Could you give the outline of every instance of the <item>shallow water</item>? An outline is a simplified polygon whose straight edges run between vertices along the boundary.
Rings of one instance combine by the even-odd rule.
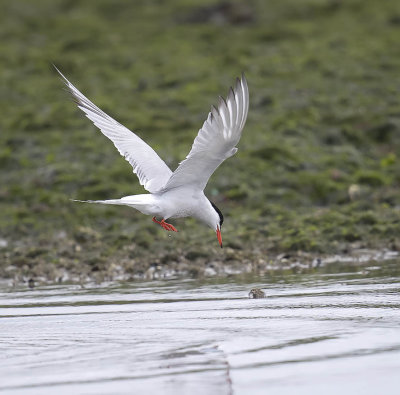
[[[313,393],[336,394],[398,394],[400,382],[400,263],[386,262],[381,266],[367,267],[355,272],[353,266],[345,273],[320,273],[234,280],[221,282],[174,281],[122,284],[85,288],[69,285],[27,289],[8,290],[4,285],[0,297],[0,390],[12,394],[137,394],[146,393],[179,394],[308,394]],[[249,289],[261,287],[268,296],[264,299],[247,299]]]

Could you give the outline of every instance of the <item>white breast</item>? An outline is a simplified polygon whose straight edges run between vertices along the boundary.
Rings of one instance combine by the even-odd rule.
[[[178,218],[191,216],[200,219],[202,213],[209,203],[203,192],[186,187],[184,188],[178,188],[165,192],[159,197],[165,219],[172,218]]]

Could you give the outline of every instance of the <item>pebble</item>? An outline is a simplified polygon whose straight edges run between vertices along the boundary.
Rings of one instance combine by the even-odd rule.
[[[256,299],[262,298],[265,298],[266,296],[264,292],[260,289],[258,288],[254,288],[253,290],[252,288],[248,295],[250,299],[251,298]]]
[[[4,248],[8,247],[8,241],[5,239],[0,239],[0,248]]]

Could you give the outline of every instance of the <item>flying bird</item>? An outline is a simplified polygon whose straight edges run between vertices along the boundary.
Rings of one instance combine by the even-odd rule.
[[[207,118],[200,130],[187,157],[182,161],[173,173],[153,149],[135,134],[105,113],[86,97],[55,67],[72,95],[78,106],[102,133],[111,140],[119,152],[131,165],[141,185],[150,193],[123,197],[119,199],[78,201],[82,202],[129,206],[147,215],[151,215],[153,221],[168,231],[178,231],[173,225],[165,221],[171,218],[193,217],[211,227],[216,233],[219,243],[222,249],[221,229],[224,219],[222,213],[204,194],[204,190],[210,177],[222,162],[236,153],[238,144],[247,117],[249,105],[249,96],[248,87],[244,74],[236,80],[234,88],[230,88],[227,98],[220,97],[218,106],[212,106]]]

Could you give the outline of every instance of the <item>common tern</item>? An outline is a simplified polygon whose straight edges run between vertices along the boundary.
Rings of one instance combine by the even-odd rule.
[[[237,151],[236,146],[240,139],[247,117],[249,105],[249,96],[248,87],[244,74],[236,80],[234,88],[230,88],[226,100],[220,96],[218,106],[212,106],[207,118],[197,136],[187,157],[182,161],[173,173],[170,169],[151,147],[135,134],[101,110],[86,97],[55,67],[75,100],[77,105],[103,134],[112,141],[119,152],[131,165],[141,184],[150,194],[145,194],[126,196],[119,199],[101,200],[74,200],[82,202],[129,206],[147,215],[151,215],[153,221],[168,231],[178,231],[173,225],[165,221],[170,218],[193,217],[211,227],[216,233],[219,243],[222,249],[221,229],[224,219],[222,213],[204,194],[204,190],[211,175],[224,160],[234,155]]]

